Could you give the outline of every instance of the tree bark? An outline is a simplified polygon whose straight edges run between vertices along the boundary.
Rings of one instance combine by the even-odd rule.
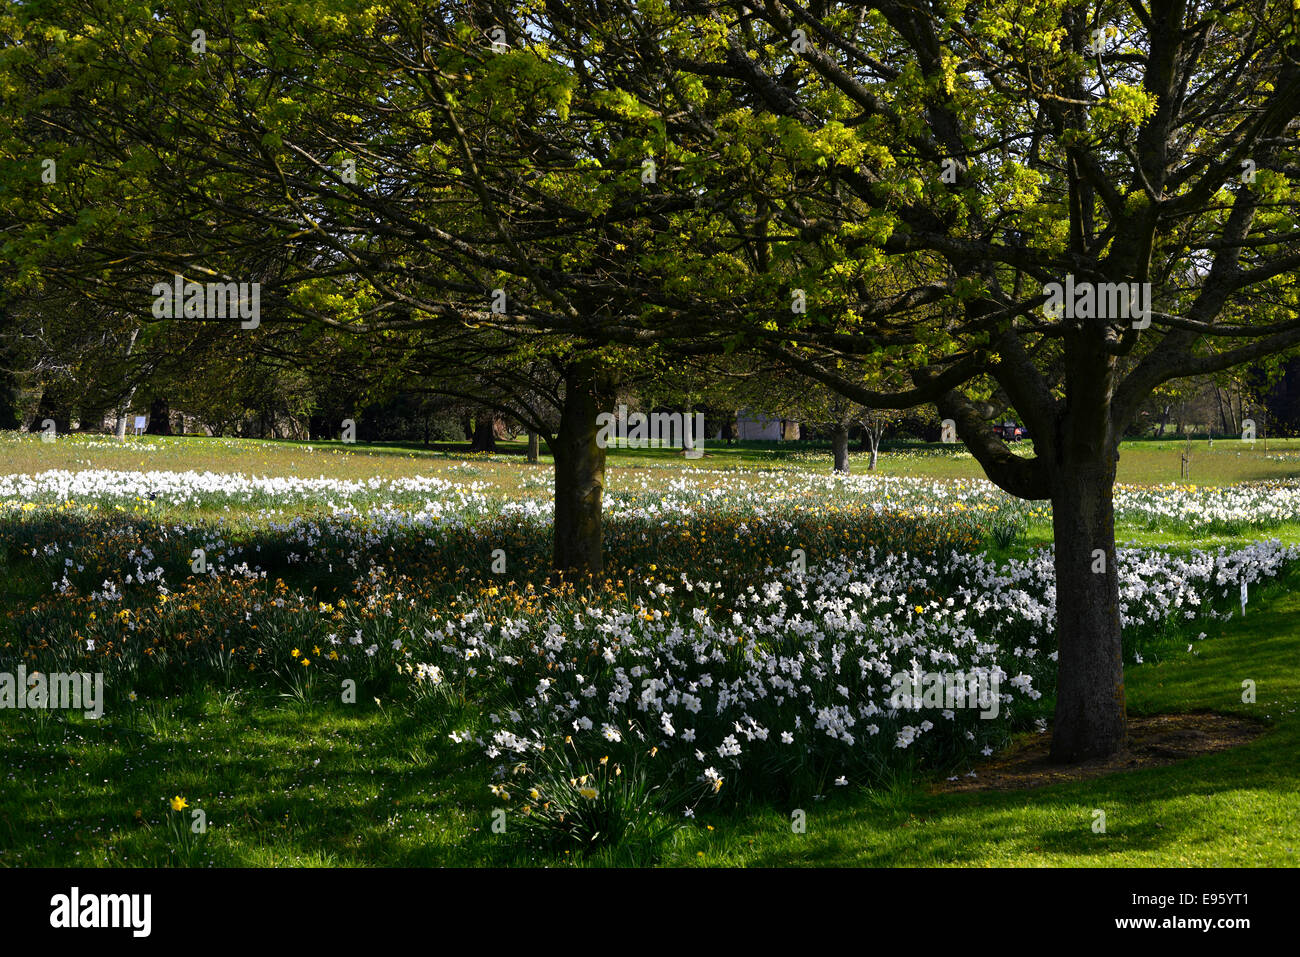
[[[582,359],[566,369],[564,395],[559,428],[554,438],[547,439],[555,464],[553,578],[580,579],[603,572],[602,535],[602,504],[606,451],[598,445],[597,415],[610,409],[614,396],[592,359]]]
[[[116,427],[115,432],[117,440],[124,442],[126,436],[128,416],[137,387],[133,384],[117,410]]]
[[[154,398],[150,404],[148,425],[145,434],[167,436],[172,434],[170,422],[170,409],[168,400],[164,398]]]
[[[22,423],[19,411],[21,391],[17,377],[12,370],[4,366],[6,360],[0,356],[0,429],[13,430],[19,429]]]
[[[495,441],[494,427],[495,421],[493,414],[484,412],[475,421],[470,452],[497,452]]]
[[[540,455],[540,439],[539,434],[531,430],[528,432],[527,455],[527,462],[530,464],[538,464]]]
[[[871,414],[863,424],[863,450],[869,452],[868,471],[875,470],[877,466],[879,446],[885,426],[883,415]]]
[[[116,412],[115,432],[117,440],[124,442],[127,428],[127,417],[138,386],[138,382],[132,382],[128,375],[129,387],[124,397],[117,407]],[[139,335],[139,327],[132,330],[126,353],[128,363]]]
[[[1008,390],[1034,435],[1035,455],[1028,459],[1016,455],[987,428],[987,419],[998,412],[950,392],[939,403],[940,413],[955,420],[959,434],[995,484],[1010,494],[1030,500],[1050,499],[1053,511],[1057,652],[1057,683],[1051,757],[1057,763],[1076,763],[1121,752],[1128,741],[1115,544],[1113,492],[1117,469],[1119,436],[1133,405],[1115,410],[1116,362],[1103,347],[1104,331],[1084,328],[1064,336],[1065,399],[1053,398],[1044,381],[1006,368],[998,383]],[[1010,364],[1018,360],[1013,347],[1006,352]]]
[[[1162,407],[1162,411],[1156,434],[1156,439],[1162,438],[1167,427],[1171,413],[1171,406],[1167,404]]]
[[[1058,646],[1058,683],[1052,759],[1071,763],[1113,754],[1125,745],[1127,734],[1117,567],[1115,557],[1113,498],[1114,467],[1082,465],[1061,470],[1053,483],[1053,498]]]
[[[1227,411],[1225,408],[1222,390],[1216,384],[1213,388],[1220,417],[1222,430],[1226,434],[1232,434]],[[1229,392],[1229,405],[1231,401]]]
[[[17,372],[19,365],[16,349],[11,340],[7,338],[0,340],[0,429],[17,430],[23,425],[20,410],[22,392]],[[6,327],[8,318],[4,312],[0,310],[0,328]]]
[[[62,437],[70,433],[71,407],[69,391],[65,383],[58,382],[52,386],[47,384],[42,392],[35,419],[32,426],[32,431],[43,431],[42,423],[47,419],[54,421],[56,435]]]
[[[837,423],[832,429],[832,450],[834,461],[834,471],[840,473],[846,473],[850,472],[849,459],[849,430],[847,424]]]

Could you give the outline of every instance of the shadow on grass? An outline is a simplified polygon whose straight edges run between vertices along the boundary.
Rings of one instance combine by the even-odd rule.
[[[109,864],[164,865],[177,862],[167,819],[175,814],[188,827],[192,809],[203,809],[208,825],[201,862],[224,866],[266,866],[278,860],[300,864],[315,861],[335,866],[446,866],[527,862],[527,849],[491,831],[492,804],[482,760],[412,716],[391,720],[372,707],[360,715],[341,705],[254,707],[238,715],[191,721],[197,703],[175,701],[158,732],[131,731],[104,718],[98,724],[69,722],[59,743],[33,744],[24,716],[4,720],[0,757],[23,780],[0,801],[0,843],[8,848],[0,863],[15,864],[34,857],[44,866],[88,865],[92,848],[104,849]],[[167,802],[174,794],[186,797],[190,809],[173,812]]]

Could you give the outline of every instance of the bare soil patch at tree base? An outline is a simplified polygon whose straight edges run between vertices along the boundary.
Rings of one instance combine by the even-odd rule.
[[[1116,755],[1075,765],[1052,764],[1049,756],[1050,734],[1032,735],[1017,743],[996,758],[975,768],[976,777],[960,776],[956,781],[941,781],[931,789],[935,793],[1029,789],[1057,783],[1089,779],[1116,773],[1172,764],[1195,757],[1225,750],[1250,742],[1268,730],[1266,725],[1249,719],[1212,713],[1189,713],[1129,717],[1129,745]]]

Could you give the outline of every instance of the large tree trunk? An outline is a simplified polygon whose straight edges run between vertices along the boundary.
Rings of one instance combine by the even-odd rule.
[[[0,340],[0,429],[9,430],[19,430],[23,424],[20,410],[22,390],[17,372],[19,364],[16,349],[11,340],[7,337]],[[0,327],[5,327],[8,317],[0,310]]]
[[[118,441],[125,441],[128,424],[128,417],[137,387],[133,384],[116,411],[116,423],[115,434]]]
[[[56,382],[52,385],[46,385],[40,399],[35,419],[31,427],[31,431],[44,431],[43,422],[48,419],[54,422],[56,435],[60,437],[67,435],[70,431],[71,411],[71,403],[70,390],[64,382]]]
[[[538,433],[530,430],[528,433],[527,452],[527,462],[530,464],[538,464],[540,456],[540,438]]]
[[[1232,435],[1232,430],[1224,403],[1223,393],[1217,385],[1214,385],[1214,392],[1220,417],[1222,431],[1228,435]],[[1229,393],[1229,406],[1231,401]]]
[[[833,426],[831,434],[834,465],[834,472],[848,473],[850,469],[849,462],[849,430],[846,424],[840,423]]]
[[[150,404],[148,424],[145,434],[167,436],[172,434],[170,419],[170,412],[169,401],[165,398],[154,398]]]
[[[1116,360],[1105,350],[1105,329],[1069,330],[1064,337],[1064,400],[1055,399],[1044,380],[1022,382],[1012,369],[999,382],[1010,390],[1034,435],[1036,455],[1027,459],[1014,454],[988,430],[987,421],[999,411],[995,405],[975,403],[953,391],[938,404],[940,414],[956,421],[958,433],[979,460],[989,478],[1009,494],[1029,500],[1051,500],[1053,512],[1057,653],[1057,685],[1051,756],[1057,763],[1076,763],[1115,754],[1127,746],[1127,726],[1115,544],[1113,490],[1117,471],[1119,435],[1133,409],[1130,403],[1116,410]]]
[[[1114,526],[1113,493],[1117,463],[1116,444],[1107,424],[1074,429],[1074,441],[1068,443],[1052,469],[1050,482],[1054,529],[1058,652],[1058,688],[1051,751],[1053,761],[1073,763],[1116,753],[1126,746],[1127,728]],[[1099,382],[1095,391],[1104,395],[1107,386]]]
[[[496,452],[495,435],[494,431],[495,419],[491,413],[482,413],[476,418],[470,452]]]
[[[6,367],[6,358],[0,355],[0,429],[15,430],[20,428],[22,423],[19,411],[21,395],[21,390],[17,375],[10,369]]]
[[[553,571],[569,580],[599,574],[603,569],[602,538],[602,501],[606,452],[598,443],[597,416],[612,405],[613,393],[599,374],[594,361],[583,359],[570,366],[565,375],[565,392],[559,429],[555,437],[547,439],[555,464],[555,480]]]
[[[131,383],[128,390],[116,410],[115,433],[118,441],[125,441],[127,426],[127,418],[133,400],[138,387],[138,383]],[[132,330],[125,358],[129,361],[138,337],[139,327]],[[128,382],[131,381],[128,375]]]

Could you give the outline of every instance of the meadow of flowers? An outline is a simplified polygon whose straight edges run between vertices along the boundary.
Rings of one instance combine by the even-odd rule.
[[[1011,500],[986,482],[690,468],[613,472],[605,512],[609,576],[587,590],[548,586],[550,471],[533,470],[507,491],[472,462],[435,476],[357,480],[254,477],[213,472],[59,471],[0,477],[0,547],[32,585],[20,601],[7,603],[0,660],[33,669],[104,671],[111,711],[146,696],[211,686],[268,685],[302,698],[367,701],[380,696],[431,720],[456,716],[444,733],[482,767],[484,787],[546,839],[608,842],[651,820],[685,819],[704,801],[819,794],[919,766],[960,775],[1019,731],[1045,727],[1054,681],[1054,580],[1049,549],[1016,546],[1044,510]],[[1128,657],[1136,661],[1178,640],[1199,641],[1236,608],[1242,588],[1282,575],[1300,551],[1271,540],[1211,551],[1121,547],[1118,554]],[[1300,487],[1272,483],[1248,487],[1119,489],[1116,513],[1136,526],[1267,527],[1295,520]],[[892,706],[891,676],[917,670],[978,675],[998,682],[996,717],[971,708]],[[505,555],[505,572],[491,569],[495,550]]]
[[[1160,528],[1196,532],[1204,531],[1233,533],[1248,529],[1267,528],[1300,521],[1300,480],[1246,482],[1229,486],[1164,485],[1147,487],[1117,487],[1115,505],[1117,519],[1148,530]]]

